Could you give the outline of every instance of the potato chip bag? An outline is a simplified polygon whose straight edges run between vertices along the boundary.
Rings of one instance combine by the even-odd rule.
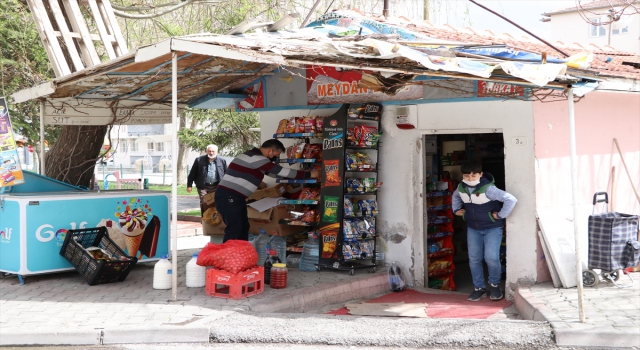
[[[339,166],[340,160],[336,159],[331,160],[323,160],[323,164],[325,175],[325,186],[329,187],[332,186],[341,186],[341,179],[339,170]]]
[[[308,117],[304,117],[304,122],[303,120],[304,128],[304,132],[307,133],[316,133],[316,122],[314,117],[306,116]]]
[[[304,118],[302,117],[295,117],[295,133],[303,133],[305,132]]]
[[[280,120],[280,121],[278,125],[276,133],[279,134],[286,133],[288,123],[288,119],[285,118],[285,119]]]
[[[337,212],[339,205],[339,197],[331,196],[324,196],[324,210],[323,214],[322,221],[328,223],[333,223],[337,222],[337,216],[338,218]]]
[[[322,117],[316,116],[315,119],[316,128],[316,132],[321,133],[323,130],[324,121],[324,117]]]
[[[321,241],[322,245],[322,249],[321,258],[330,258],[334,257],[334,254],[336,250],[337,242],[338,230],[322,230],[321,233],[322,240]]]

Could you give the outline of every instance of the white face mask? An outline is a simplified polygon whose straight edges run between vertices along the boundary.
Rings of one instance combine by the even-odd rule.
[[[471,187],[474,187],[479,184],[480,180],[471,181],[463,180],[464,183]]]

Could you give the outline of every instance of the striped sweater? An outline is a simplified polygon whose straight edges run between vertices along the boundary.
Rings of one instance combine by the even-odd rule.
[[[261,153],[260,149],[254,148],[236,157],[228,166],[228,169],[217,187],[227,190],[249,197],[254,193],[263,179],[265,174],[272,177],[298,179],[309,179],[310,173],[282,167],[273,163]]]

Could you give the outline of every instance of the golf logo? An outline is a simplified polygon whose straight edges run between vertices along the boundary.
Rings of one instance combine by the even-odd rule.
[[[3,230],[0,231],[0,243],[10,243],[10,241],[12,234],[12,228],[8,228],[8,227]]]
[[[44,224],[37,228],[35,235],[37,240],[43,243],[46,243],[55,239],[57,246],[61,247],[68,231],[66,228],[61,228],[54,231],[54,227],[49,224]],[[74,221],[70,223],[71,230],[75,230],[77,225]],[[80,223],[79,228],[85,228],[88,223],[84,221]]]

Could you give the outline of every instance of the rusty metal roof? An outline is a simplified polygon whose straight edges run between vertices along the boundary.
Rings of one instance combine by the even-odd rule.
[[[85,99],[109,101],[137,101],[141,103],[167,103],[171,101],[171,56],[176,51],[178,59],[178,102],[182,105],[191,105],[204,99],[225,98],[231,100],[252,82],[283,67],[330,66],[354,69],[364,69],[388,76],[396,74],[505,82],[540,88],[563,88],[568,84],[589,80],[598,81],[600,72],[588,69],[589,59],[588,54],[578,70],[565,63],[529,62],[511,58],[472,55],[463,50],[479,46],[486,49],[487,40],[480,35],[445,35],[433,28],[408,24],[403,27],[388,25],[389,31],[376,33],[354,33],[348,27],[322,26],[312,23],[311,27],[293,31],[231,35],[200,34],[173,38],[151,45],[139,48],[123,56],[14,94],[15,103],[37,98],[58,99]],[[509,42],[509,51],[518,54],[515,43]],[[368,19],[374,27],[384,23]],[[336,34],[335,29],[346,31]]]

